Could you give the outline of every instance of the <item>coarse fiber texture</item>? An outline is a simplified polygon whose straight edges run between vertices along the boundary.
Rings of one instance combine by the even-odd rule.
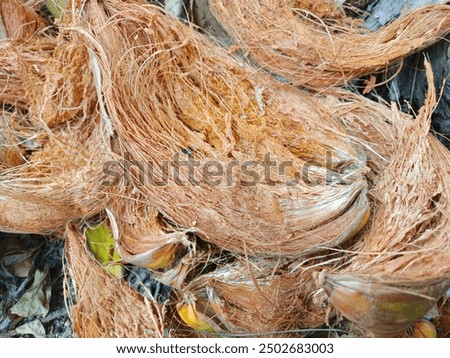
[[[436,98],[431,88],[424,106],[416,118],[400,113],[394,105],[386,106],[340,88],[328,88],[318,93],[283,84],[255,66],[241,61],[209,39],[188,22],[181,22],[162,9],[141,1],[95,0],[72,3],[55,24],[58,30],[47,38],[39,31],[28,38],[5,38],[0,44],[3,84],[0,146],[0,231],[50,233],[65,228],[69,277],[73,278],[76,301],[71,303],[74,327],[80,337],[171,336],[216,334],[290,336],[331,323],[336,312],[369,332],[378,336],[402,335],[418,320],[437,307],[445,323],[446,309],[441,303],[449,284],[449,152],[428,133]],[[110,230],[122,263],[149,268],[152,277],[171,287],[170,300],[165,307],[139,296],[120,278],[109,275],[87,250],[83,228],[101,222]],[[414,13],[385,28],[386,34],[404,25],[405,32],[420,38],[409,25]],[[390,51],[404,57],[404,44],[395,37],[386,42]],[[447,6],[417,9],[423,15],[444,16]],[[426,43],[436,40],[446,19],[431,26]],[[345,34],[347,39],[375,36],[357,28]],[[295,21],[324,29],[310,18],[295,15]],[[337,15],[325,24],[349,24]],[[317,65],[299,58],[308,70],[317,70]],[[355,71],[336,82],[363,74]],[[428,81],[434,83],[427,63]],[[370,63],[364,71],[376,71]],[[344,36],[336,29],[329,34]],[[420,47],[415,41],[409,51]],[[318,82],[310,87],[330,85]]]
[[[93,1],[86,4],[86,16],[92,27],[92,34],[85,37],[86,45],[96,52],[104,80],[103,92],[105,104],[120,143],[122,155],[133,164],[133,183],[163,215],[187,229],[193,227],[203,239],[235,252],[254,254],[299,256],[336,245],[350,238],[362,228],[369,214],[366,174],[367,170],[365,153],[346,136],[345,129],[330,113],[321,101],[288,86],[279,84],[268,76],[254,74],[252,69],[236,62],[191,28],[168,16],[155,7],[111,1],[102,2],[103,7]],[[205,174],[208,165],[219,171],[216,182]]]
[[[164,307],[151,300],[142,297],[122,280],[110,274],[101,267],[88,250],[85,236],[78,228],[69,225],[66,229],[66,243],[67,271],[76,297],[74,302],[69,302],[74,329],[78,337],[95,338],[129,338],[152,337],[162,338],[164,334]]]
[[[385,70],[389,64],[399,61],[414,52],[424,48],[437,41],[450,31],[450,5],[432,5],[419,8],[403,16],[375,32],[371,32],[363,27],[362,22],[335,20],[326,12],[312,14],[310,7],[304,5],[312,1],[263,0],[242,1],[238,0],[207,0],[212,13],[232,39],[235,45],[234,51],[240,50],[252,60],[261,69],[281,76],[294,84],[318,90],[338,85],[346,84],[351,80],[367,74]],[[323,5],[326,1],[313,2]],[[321,7],[315,4],[313,10]],[[326,16],[331,17],[329,22]]]

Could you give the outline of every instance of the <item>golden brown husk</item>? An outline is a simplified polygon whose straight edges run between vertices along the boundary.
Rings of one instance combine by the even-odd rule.
[[[74,331],[78,337],[99,338],[125,338],[156,337],[160,338],[164,337],[165,319],[163,306],[141,296],[122,280],[111,275],[102,268],[87,249],[85,237],[79,229],[69,225],[66,229],[66,256],[68,260],[67,272],[76,295],[75,301],[71,303],[70,312],[72,318]]]
[[[442,297],[450,272],[448,228],[450,158],[447,150],[428,134],[430,114],[436,102],[431,92],[417,120],[396,110],[341,89],[330,89],[319,95],[299,90],[239,62],[188,25],[179,22],[157,7],[143,5],[143,1],[93,0],[86,3],[83,12],[67,13],[58,24],[60,36],[56,39],[19,42],[8,39],[0,42],[0,62],[5,65],[0,77],[6,91],[0,93],[0,102],[14,107],[3,111],[0,159],[0,230],[16,232],[52,232],[74,219],[87,219],[107,209],[116,216],[122,248],[130,255],[140,255],[161,246],[171,234],[184,238],[172,266],[158,271],[156,277],[174,286],[171,306],[181,302],[185,294],[194,295],[205,313],[210,313],[208,291],[212,289],[223,308],[218,324],[226,334],[258,333],[312,328],[326,323],[325,290],[337,311],[376,335],[401,335],[420,315],[400,323],[386,321],[378,310],[386,302],[402,303],[407,309],[418,301],[422,314]],[[168,321],[171,329],[179,324],[176,317],[165,316],[162,308],[141,298],[123,282],[102,270],[85,248],[85,240],[78,225],[66,227],[69,273],[76,285],[77,301],[72,311],[75,330],[80,337],[161,336]],[[406,29],[382,47],[361,45],[374,34],[361,34],[359,29],[333,33],[331,38],[355,38],[359,53],[318,70],[316,62],[297,57],[303,63],[301,79],[290,79],[314,88],[344,81],[380,68],[380,52],[393,61],[433,41],[444,31],[448,6],[422,8],[379,31],[380,38],[388,39],[395,29]],[[258,164],[257,173],[263,179],[267,152],[276,162],[291,161],[295,167],[309,165],[310,175],[289,188],[284,183],[295,178],[292,169],[282,175],[272,168],[271,183],[263,181],[254,186],[244,183],[250,179],[242,170],[233,170],[229,185],[192,184],[186,168],[179,170],[183,186],[170,174],[166,185],[155,185],[135,167],[128,183],[123,173],[112,182],[103,165],[112,160],[153,166],[154,180],[161,180],[165,161],[196,159],[203,164],[209,160],[226,167],[236,162],[253,161]],[[339,298],[346,295],[362,297],[363,318]],[[321,37],[324,26],[296,16],[295,26],[311,27],[307,30]],[[411,29],[410,23],[420,15],[430,32],[424,37]],[[285,60],[276,62],[290,74],[299,74]],[[433,25],[427,23],[430,15],[446,18]],[[326,268],[321,281],[315,281],[313,273]],[[261,42],[251,50],[261,54]],[[197,167],[194,172],[198,180],[202,173]],[[412,46],[404,49],[410,35]],[[447,311],[441,307],[443,323]],[[368,63],[360,59],[363,51]]]
[[[294,273],[286,272],[284,268],[289,264],[286,260],[246,258],[238,258],[235,262],[219,266],[216,270],[202,275],[196,278],[177,294],[177,301],[182,301],[184,296],[189,295],[195,300],[197,311],[210,319],[210,323],[218,335],[222,333],[229,333],[236,336],[245,336],[253,333],[255,337],[262,336],[285,337],[304,336],[302,329],[312,329],[321,325],[326,321],[326,310],[323,304],[325,296],[318,291],[313,271],[299,271]]]
[[[158,186],[135,177],[134,183],[162,213],[185,228],[196,227],[203,239],[235,252],[270,255],[300,255],[320,250],[324,246],[333,246],[350,238],[368,212],[365,155],[347,139],[343,130],[322,107],[319,101],[292,88],[278,84],[269,77],[256,74],[248,67],[240,67],[219,48],[211,48],[211,43],[189,28],[150,7],[106,1],[103,8],[93,2],[86,5],[87,17],[99,34],[95,43],[86,42],[94,47],[103,70],[105,103],[123,151],[135,162],[145,165],[152,164],[154,173],[164,173],[164,163],[171,163],[188,148],[201,165],[211,161],[227,169],[234,163],[250,160],[257,164],[257,174],[262,177],[266,153],[276,162],[291,161],[296,168],[310,163],[310,183],[302,179],[294,186],[286,187],[285,182],[293,179],[292,169],[284,177],[272,170],[272,181],[251,185],[243,183],[249,179],[239,168],[229,175],[230,184],[209,185],[201,179],[202,171],[193,169],[199,185],[193,184],[186,168],[180,168],[179,178],[174,178],[169,172],[167,185]],[[347,176],[346,184],[334,185],[330,177],[333,173]],[[255,92],[264,87],[263,109]],[[114,21],[109,21],[107,15],[114,15]]]
[[[207,0],[211,11],[234,41],[237,50],[241,50],[253,60],[262,69],[282,76],[294,84],[316,89],[345,84],[358,77],[386,69],[387,64],[400,60],[412,53],[428,46],[444,36],[450,30],[450,5],[432,5],[420,8],[381,28],[375,32],[370,32],[356,21],[344,21],[340,18],[336,19],[336,11],[332,11],[333,6],[325,6],[326,1],[313,2],[309,1],[259,0],[242,1],[238,0]]]
[[[28,42],[23,39],[3,40],[1,44],[5,50],[0,61],[5,62],[4,80],[6,84],[2,94],[8,98],[3,101],[2,122],[3,133],[1,137],[0,164],[2,168],[0,175],[0,227],[3,232],[49,233],[62,227],[71,219],[89,216],[100,212],[105,206],[107,188],[103,184],[102,166],[110,157],[110,145],[105,135],[105,128],[97,112],[92,74],[86,64],[88,58],[87,49],[76,42],[67,42],[61,36],[60,40],[31,37]]]

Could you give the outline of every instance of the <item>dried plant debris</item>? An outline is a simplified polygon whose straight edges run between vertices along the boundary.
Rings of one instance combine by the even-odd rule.
[[[368,4],[367,10],[365,13],[365,26],[371,30],[377,30],[399,16],[423,6],[431,4],[445,4],[446,0],[398,0],[394,1],[386,0],[376,0]]]
[[[327,311],[323,303],[326,298],[320,296],[312,271],[308,272],[298,271],[290,274],[282,269],[289,263],[282,259],[269,259],[247,258],[237,258],[234,262],[220,265],[212,271],[198,276],[181,291],[173,292],[177,296],[176,315],[171,325],[176,328],[178,322],[196,331],[223,334],[232,334],[236,336],[245,336],[249,334],[284,337],[295,336],[302,336],[319,327],[324,322]]]
[[[243,1],[237,0],[207,0],[210,10],[236,44],[231,50],[241,50],[262,69],[280,75],[294,84],[321,91],[327,87],[346,84],[351,80],[366,74],[385,70],[386,64],[398,61],[408,55],[432,44],[449,31],[449,19],[450,5],[436,5],[421,7],[405,15],[374,32],[369,31],[361,22],[350,21],[344,16],[340,22],[334,15],[334,11],[328,13],[320,8],[326,1],[314,2],[310,1],[258,0]],[[311,16],[310,3],[314,3]]]
[[[450,84],[448,80],[450,72],[450,68],[449,35],[435,44],[420,52],[405,58],[401,67],[395,66],[389,69],[385,74],[381,74],[377,76],[376,80],[378,84],[370,91],[369,96],[375,97],[380,96],[386,100],[396,102],[404,112],[414,114],[418,112],[424,101],[426,96],[426,92],[428,87],[424,65],[424,58],[427,58],[432,67],[435,78],[434,85],[439,98],[438,102],[432,116],[432,131],[438,140],[450,149]]]
[[[32,316],[41,317],[41,318],[46,316],[49,310],[49,303],[51,296],[51,287],[48,281],[48,270],[42,271],[36,270],[34,274],[34,279],[32,285],[22,296],[11,309],[11,313],[21,317],[28,317]]]
[[[66,309],[63,291],[63,262],[64,258],[63,243],[60,239],[35,236],[0,234],[0,254],[1,258],[0,273],[0,293],[2,297],[0,304],[0,336],[5,337],[73,337],[72,326]]]
[[[122,279],[110,274],[99,264],[88,250],[86,242],[80,230],[73,226],[68,226],[66,230],[66,249],[68,261],[67,273],[73,278],[73,289],[75,293],[76,300],[70,303],[70,315],[72,319],[75,333],[80,337],[163,337],[165,325],[165,309],[164,304],[158,303],[155,299],[142,296],[134,290]]]
[[[160,282],[151,277],[153,276],[150,270],[141,267],[131,266],[126,268],[126,279],[129,285],[133,288],[143,296],[149,299],[156,299],[160,303],[165,303],[169,299],[170,287],[165,285]]]
[[[0,47],[1,122],[0,147],[0,230],[4,232],[51,234],[52,238],[3,234],[0,239],[0,333],[4,336],[150,337],[257,336],[448,336],[448,291],[450,284],[450,179],[450,154],[429,132],[432,113],[439,102],[433,83],[440,90],[445,71],[433,80],[432,69],[438,73],[447,63],[424,64],[423,96],[416,95],[416,114],[404,114],[394,104],[390,106],[335,85],[348,84],[375,99],[383,79],[377,72],[436,41],[449,30],[450,6],[438,4],[417,8],[372,32],[364,27],[363,20],[348,16],[350,7],[357,15],[383,1],[316,1],[222,0],[166,1],[154,7],[143,0],[70,1],[54,0],[22,3],[18,0],[1,2]],[[394,81],[385,98],[397,100]],[[3,15],[13,6],[18,16],[9,19]],[[443,103],[436,111],[435,115],[447,112]]]

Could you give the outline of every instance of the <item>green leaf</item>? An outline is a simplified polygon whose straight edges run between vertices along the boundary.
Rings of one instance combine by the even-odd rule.
[[[68,0],[47,0],[46,4],[48,9],[53,16],[58,19],[61,18],[62,10],[67,6]]]
[[[103,223],[98,226],[94,228],[89,228],[86,230],[86,234],[88,245],[95,258],[104,266],[106,270],[115,276],[122,277],[122,265],[118,264],[112,264],[112,262],[122,259],[118,253],[115,249],[114,240],[110,231],[106,224]]]
[[[48,269],[43,270],[45,271],[36,270],[32,286],[26,291],[15,305],[11,309],[11,313],[23,317],[28,317],[32,316],[45,317],[49,311],[49,304],[51,296],[51,286],[47,283]]]

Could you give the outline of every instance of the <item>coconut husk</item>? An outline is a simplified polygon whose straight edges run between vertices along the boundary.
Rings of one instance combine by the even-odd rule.
[[[407,116],[399,111],[395,105],[390,106],[381,104],[359,95],[344,90],[336,89],[329,89],[327,95],[320,99],[321,105],[325,108],[333,120],[340,124],[346,134],[347,139],[358,151],[363,153],[366,160],[366,165],[371,169],[364,174],[369,183],[369,188],[373,188],[383,174],[391,159],[398,149],[397,144],[401,134],[391,122],[400,117],[405,121],[412,120],[412,117]]]
[[[71,219],[87,217],[104,210],[108,188],[102,181],[108,178],[102,167],[111,158],[107,126],[98,113],[93,76],[93,72],[87,67],[89,57],[85,48],[69,42],[62,35],[58,41],[43,42],[37,41],[17,46],[13,43],[5,42],[5,56],[1,59],[10,63],[11,76],[7,75],[5,81],[16,78],[17,95],[26,92],[25,98],[14,97],[6,86],[8,100],[15,99],[16,115],[5,116],[5,130],[2,135],[5,139],[7,153],[15,144],[16,152],[15,162],[8,163],[2,160],[4,169],[0,174],[0,191],[2,210],[0,214],[0,228],[5,232],[48,233],[64,226]],[[27,212],[25,215],[14,208],[15,205]],[[11,102],[5,100],[4,105]]]
[[[361,326],[378,335],[393,335],[401,333],[427,313],[443,296],[450,286],[450,245],[448,241],[450,184],[449,176],[450,158],[447,150],[428,134],[431,113],[436,103],[434,90],[430,88],[427,100],[415,121],[405,121],[400,118],[394,123],[401,135],[397,150],[372,194],[378,204],[365,234],[351,249],[354,254],[347,260],[345,269],[341,269],[339,273],[325,275],[324,285],[330,296],[331,301],[342,314]],[[430,65],[426,63],[427,73],[430,83],[434,83]]]
[[[165,310],[162,305],[141,296],[124,281],[107,273],[97,262],[87,250],[85,237],[79,229],[69,225],[66,229],[66,256],[68,261],[67,272],[73,282],[73,287],[76,295],[75,302],[71,302],[70,306],[74,332],[80,337],[101,338],[163,337],[165,325],[164,321]]]
[[[87,117],[95,111],[96,99],[92,72],[86,68],[86,63],[89,63],[89,56],[86,48],[78,43],[69,41],[59,44],[46,64],[44,73],[45,81],[40,88],[35,85],[27,86],[31,100],[29,107],[30,115],[40,119],[50,128],[51,128],[77,117]]]
[[[175,158],[198,160],[202,164],[213,161],[224,168],[238,162],[251,161],[257,165],[256,173],[260,178],[264,176],[264,163],[270,158],[277,162],[292,161],[294,168],[310,168],[308,178],[288,187],[285,181],[303,175],[290,169],[284,177],[272,169],[272,180],[252,185],[241,169],[229,174],[230,184],[210,185],[203,180],[199,185],[191,183],[188,168],[179,168],[179,179],[169,175],[167,185],[140,182],[135,177],[134,184],[163,215],[185,228],[195,227],[201,237],[223,248],[238,252],[259,253],[267,255],[298,255],[318,251],[345,241],[361,229],[368,215],[368,208],[365,157],[348,140],[343,131],[315,99],[292,88],[281,85],[269,77],[254,74],[252,69],[241,66],[195,31],[165,14],[161,9],[149,6],[111,1],[103,2],[101,7],[95,1],[85,5],[86,15],[96,36],[95,43],[86,37],[86,44],[95,50],[104,80],[103,93],[106,106],[123,151],[132,161],[146,166],[150,163],[158,181],[165,172],[164,163],[173,163]],[[194,167],[194,175],[200,178],[203,172]],[[115,20],[110,22],[107,16],[113,16]],[[332,179],[336,175],[346,179]]]
[[[403,16],[375,32],[370,32],[357,22],[325,22],[318,16],[334,16],[313,9],[327,8],[328,1],[315,1],[312,9],[308,1],[271,1],[208,0],[209,7],[216,18],[236,44],[235,50],[241,50],[262,69],[280,75],[294,84],[316,89],[345,84],[349,81],[367,74],[385,70],[387,65],[400,60],[410,54],[426,47],[442,38],[450,30],[449,17],[450,7],[446,5],[434,5],[422,7]]]
[[[169,243],[180,243],[188,239],[185,233],[177,233],[175,228],[164,222],[157,210],[144,200],[146,198],[137,192],[128,191],[122,195],[114,195],[108,205],[110,219],[116,227],[112,232],[116,232],[116,238],[117,244],[129,255],[137,255],[147,251],[162,247]]]
[[[31,8],[27,6],[20,0],[2,0],[0,3],[0,39],[6,38],[5,37],[19,41],[27,41],[45,27],[45,21]]]
[[[114,192],[107,205],[106,212],[114,241],[116,249],[123,263],[131,264],[149,269],[154,279],[170,287],[181,288],[185,283],[186,277],[199,261],[204,261],[210,252],[198,253],[196,249],[196,239],[192,235],[188,236],[188,231],[181,231],[162,218],[156,209],[146,202],[145,198],[132,187],[125,187],[125,191],[121,194]]]
[[[96,214],[104,208],[107,197],[107,187],[103,186],[104,175],[102,165],[109,159],[106,145],[103,140],[104,136],[100,126],[95,130],[95,119],[91,118],[92,123],[87,126],[80,123],[78,128],[74,126],[69,129],[61,129],[52,133],[41,150],[33,152],[25,164],[3,170],[0,174],[0,193],[3,209],[0,213],[1,230],[11,232],[38,233],[47,233],[65,225],[68,219],[85,217]],[[29,208],[26,216],[15,208],[15,204],[24,209]]]
[[[383,273],[395,273],[403,279],[440,278],[448,276],[450,272],[450,261],[446,259],[450,256],[450,246],[447,241],[448,236],[447,229],[449,225],[449,206],[446,198],[450,196],[449,177],[450,158],[447,150],[434,138],[428,134],[431,114],[436,102],[434,90],[430,89],[427,100],[416,121],[404,121],[400,116],[394,124],[402,135],[395,154],[377,186],[374,188],[373,195],[378,203],[378,208],[372,219],[374,223],[383,223],[383,225],[373,225],[364,237],[354,247],[355,252],[362,252],[367,255],[356,255],[352,258],[349,270]],[[431,68],[427,62],[426,67],[430,83],[433,83]],[[367,253],[378,253],[373,258]],[[449,261],[449,267],[441,264]],[[417,265],[424,271],[417,270]]]
[[[53,49],[55,44],[51,38],[45,36],[43,32],[45,25],[44,21],[33,9],[28,7],[21,0],[5,0],[0,3],[0,66],[2,70],[0,73],[0,102],[12,105],[26,105],[28,101],[26,84],[33,81],[39,83],[43,73],[49,54]]]
[[[312,331],[326,321],[326,308],[322,304],[325,298],[318,291],[314,278],[313,271],[299,271],[292,273],[284,271],[288,264],[284,259],[276,259],[238,258],[235,262],[219,266],[214,271],[199,276],[182,290],[176,293],[177,309],[185,305],[193,305],[198,315],[211,328],[211,332],[221,335],[247,336],[251,334],[255,336],[274,336],[278,337],[299,336]],[[179,316],[175,316],[176,321],[171,323],[171,327],[186,327]]]
[[[4,105],[8,105],[19,106],[26,109],[30,101],[28,94],[28,90],[32,87],[42,86],[44,81],[43,76],[45,72],[45,67],[56,45],[54,39],[47,39],[45,40],[31,40],[26,43],[18,43],[7,40],[0,41],[0,66],[2,70],[0,73],[0,86],[2,89],[0,92],[0,102]]]

